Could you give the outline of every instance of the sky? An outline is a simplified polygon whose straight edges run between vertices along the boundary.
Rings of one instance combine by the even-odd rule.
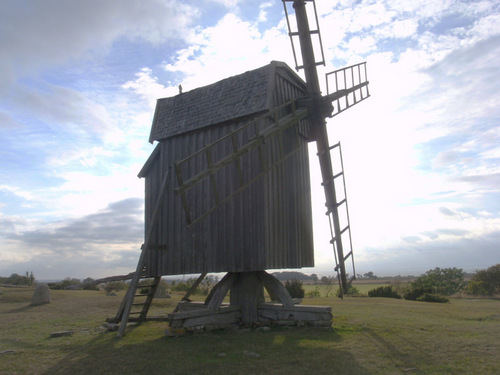
[[[0,7],[0,243],[0,276],[33,271],[36,279],[97,278],[134,271],[144,239],[144,181],[136,176],[154,148],[148,141],[156,99],[176,95],[181,83],[185,92],[278,60],[295,67],[282,1],[214,0],[92,0],[70,1],[42,0],[2,0]],[[340,1],[316,0],[326,67],[318,67],[321,83],[326,72],[366,60],[371,97],[328,121],[330,143],[341,141],[343,153],[356,271],[359,275],[371,271],[378,275],[418,275],[436,267],[459,267],[470,273],[500,263],[500,7],[499,1],[420,0]],[[315,234],[315,267],[302,269],[302,273],[333,274],[334,263],[316,157],[310,144]]]

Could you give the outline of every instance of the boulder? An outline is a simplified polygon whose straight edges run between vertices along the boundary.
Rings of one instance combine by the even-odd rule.
[[[32,298],[31,305],[35,306],[38,305],[46,304],[51,302],[50,294],[50,290],[47,284],[41,283],[37,284],[36,284],[34,293]]]

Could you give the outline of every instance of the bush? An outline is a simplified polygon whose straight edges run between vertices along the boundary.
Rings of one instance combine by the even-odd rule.
[[[465,274],[462,269],[450,268],[441,269],[437,267],[435,269],[427,271],[426,273],[415,280],[414,282],[410,283],[403,297],[408,300],[419,300],[420,297],[426,294],[441,295],[448,296],[459,292],[464,289],[465,283],[464,278]]]
[[[112,282],[107,282],[103,287],[103,289],[107,292],[124,290],[128,288],[128,283],[127,283],[123,281],[110,281]]]
[[[424,287],[413,285],[413,283],[410,283],[410,284],[404,293],[404,299],[416,301],[419,297],[425,294],[431,294],[433,291],[433,289],[429,287]]]
[[[99,290],[98,286],[95,284],[93,279],[89,277],[87,277],[87,278],[83,280],[83,289],[86,290],[95,290],[95,291]]]
[[[33,286],[35,283],[35,278],[32,271],[30,273],[27,271],[24,276],[20,275],[16,273],[11,274],[9,277],[0,277],[0,284],[19,285]]]
[[[305,290],[304,290],[302,282],[298,280],[294,279],[295,280],[289,281],[287,280],[285,283],[285,287],[288,291],[291,297],[294,298],[303,298],[305,295]]]
[[[344,296],[359,296],[360,294],[360,292],[358,288],[353,286],[352,284],[348,284],[348,288],[347,293],[342,291],[339,287],[337,290],[337,296],[338,298],[342,298]]]
[[[420,301],[428,302],[443,303],[447,303],[450,301],[445,297],[440,295],[429,293],[424,293],[424,294],[420,296],[415,300]]]
[[[321,297],[321,292],[320,294],[319,288],[317,285],[314,290],[308,292],[307,295],[308,298],[317,298]]]
[[[397,292],[393,290],[392,285],[388,285],[390,286],[384,286],[373,289],[368,292],[368,296],[371,297],[381,297],[392,298],[401,299],[401,297]]]
[[[486,270],[482,270],[477,272],[472,278],[467,285],[466,290],[467,294],[477,295],[492,296],[496,294],[500,294],[500,264],[490,267]]]
[[[189,279],[184,282],[185,281],[172,282],[172,290],[174,291],[188,292],[190,289],[195,283],[197,279],[195,278],[189,278]],[[200,288],[198,286],[193,292],[192,294],[200,294],[201,292]]]

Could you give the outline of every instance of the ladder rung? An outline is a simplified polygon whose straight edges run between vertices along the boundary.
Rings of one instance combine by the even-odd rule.
[[[149,285],[138,285],[138,288],[148,288],[156,286],[156,284],[153,284]]]
[[[338,207],[345,203],[346,201],[345,197],[344,199],[337,203],[337,207]]]
[[[291,32],[290,31],[289,36],[298,36],[301,34],[297,31],[295,32]],[[311,30],[310,29],[309,34],[313,35],[311,34],[319,34],[319,30]]]
[[[315,66],[325,65],[325,62],[323,61],[318,61],[320,62],[315,62]],[[299,65],[301,66],[296,66],[296,68],[297,70],[305,68],[304,67],[304,65]]]
[[[333,176],[333,179],[335,179],[341,176],[342,174],[343,176],[343,172],[344,171],[340,172]]]
[[[349,228],[349,225],[347,225],[342,231],[341,229],[340,235],[341,235],[346,232]],[[337,237],[336,236],[330,240],[331,245],[332,244],[336,241]]]
[[[136,314],[141,314],[142,312],[143,311],[138,311],[136,312],[130,312],[129,315]]]
[[[345,256],[344,255],[343,261],[344,259],[344,263],[352,254],[352,251],[351,251]],[[340,264],[338,264],[334,269],[335,272],[337,272],[340,267]]]
[[[132,305],[134,306],[145,305],[145,303],[133,303]]]
[[[329,150],[331,150],[335,148],[340,146],[340,142],[337,143],[329,147]]]
[[[348,259],[352,254],[352,250],[345,256],[344,257],[344,261]]]

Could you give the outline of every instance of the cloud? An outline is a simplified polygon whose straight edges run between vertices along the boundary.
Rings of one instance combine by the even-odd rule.
[[[153,111],[155,107],[157,98],[161,98],[176,95],[178,92],[174,86],[166,87],[158,82],[158,78],[153,76],[152,69],[146,67],[141,69],[140,71],[135,74],[136,78],[135,80],[128,81],[121,86],[125,89],[130,90],[140,97],[146,100],[151,111]]]
[[[54,64],[65,63],[82,56],[89,51],[99,53],[106,49],[118,38],[139,39],[152,43],[159,43],[171,38],[181,38],[186,33],[186,28],[199,14],[196,8],[177,1],[152,0],[146,3],[138,0],[115,0],[105,1],[91,0],[83,2],[64,2],[49,0],[41,2],[28,0],[5,0],[0,10],[0,48],[5,54],[0,63],[3,78],[11,81],[24,74],[34,72]]]
[[[69,219],[42,226],[36,223],[31,224],[14,217],[0,217],[1,229],[0,233],[4,239],[4,248],[0,258],[2,265],[0,273],[17,263],[31,266],[35,273],[46,278],[52,274],[43,265],[50,265],[54,267],[51,271],[53,276],[62,278],[66,275],[81,275],[84,265],[95,264],[101,273],[108,267],[110,273],[121,266],[133,267],[134,263],[131,258],[133,251],[139,249],[143,236],[143,199],[131,198],[110,203],[105,209],[76,219]],[[75,267],[80,264],[80,271],[71,270],[64,266],[65,262]]]
[[[185,77],[182,83],[184,90],[188,91],[191,89],[209,84],[221,79],[267,64],[273,59],[283,60],[285,56],[291,57],[288,38],[284,31],[284,22],[277,27],[268,30],[262,34],[259,30],[257,24],[243,20],[234,14],[228,13],[214,26],[202,29],[197,27],[188,38],[190,45],[186,48],[177,51],[175,58],[170,62],[164,65],[165,71],[182,73]],[[282,53],[285,49],[286,53]]]
[[[23,190],[18,188],[18,187],[6,185],[4,184],[0,186],[0,192],[9,193],[13,194],[26,200],[32,200],[34,197],[32,193],[33,192]]]
[[[29,122],[34,120],[23,120],[23,125],[34,128],[42,122],[44,126],[57,133],[66,133],[68,139],[83,138],[90,136],[97,136],[105,138],[121,138],[121,133],[112,120],[108,111],[102,103],[97,102],[81,92],[67,87],[50,85],[43,90],[19,85],[11,93],[9,100],[15,108],[27,118],[36,119],[37,123],[33,124]]]
[[[59,223],[52,224],[52,228],[31,230],[18,232],[7,236],[9,240],[15,240],[27,245],[57,252],[69,250],[78,251],[86,247],[103,243],[124,243],[140,241],[142,233],[142,223],[143,203],[141,198],[131,198],[118,202],[110,203],[107,208],[96,213],[79,218]]]

